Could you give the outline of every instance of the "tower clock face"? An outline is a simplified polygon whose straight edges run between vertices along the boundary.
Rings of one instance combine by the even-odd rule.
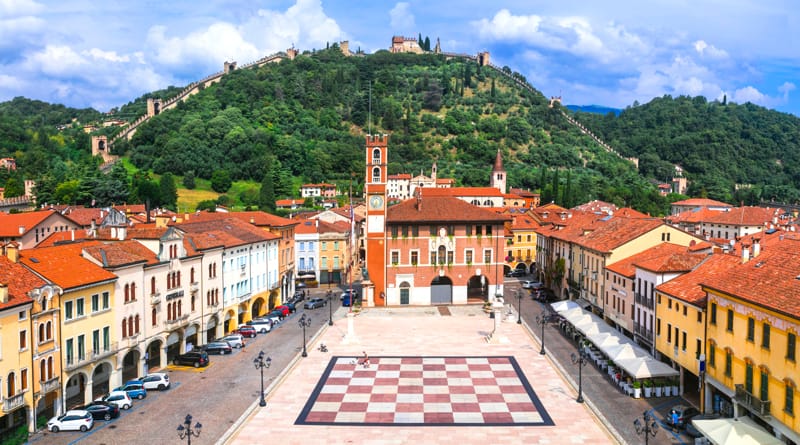
[[[381,209],[383,206],[383,197],[378,195],[375,195],[370,198],[370,205],[372,209]]]

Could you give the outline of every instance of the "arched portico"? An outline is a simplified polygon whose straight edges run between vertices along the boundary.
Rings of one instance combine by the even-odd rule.
[[[92,391],[92,398],[87,403],[106,394],[110,391],[112,382],[111,381],[113,369],[112,365],[108,362],[104,361],[96,365],[92,373],[91,385]]]
[[[198,323],[194,323],[186,327],[184,334],[185,342],[188,349],[188,344],[190,344],[194,347],[198,346],[202,344],[199,340],[198,332],[199,328]]]
[[[181,346],[183,343],[183,334],[182,330],[176,330],[169,333],[167,337],[166,344],[166,362],[171,363],[173,358],[183,352]]]
[[[266,300],[262,297],[256,297],[251,304],[251,319],[256,318],[262,315],[264,315],[266,307]]]
[[[239,324],[237,324],[237,316],[233,310],[229,310],[225,312],[224,325],[224,333],[228,333],[237,328],[238,328]]]
[[[145,355],[146,371],[155,368],[161,368],[166,362],[166,357],[162,356],[164,348],[162,339],[156,338],[148,344]]]
[[[206,343],[210,342],[217,338],[223,335],[218,335],[218,329],[220,328],[219,317],[215,314],[210,317],[206,323],[206,333],[205,337],[206,339]]]
[[[139,376],[140,369],[139,365],[141,358],[141,353],[137,348],[133,348],[124,355],[122,362],[122,379],[123,383],[136,378]]]
[[[248,304],[249,303],[245,302],[238,305],[237,326],[246,322],[250,320],[248,308]]]
[[[474,275],[469,278],[467,285],[467,296],[468,300],[476,300],[487,301],[488,297],[488,287],[489,289],[488,279],[483,275]]]
[[[88,378],[83,372],[79,372],[69,377],[64,388],[65,402],[67,409],[84,405],[87,403],[86,390],[87,392]]]

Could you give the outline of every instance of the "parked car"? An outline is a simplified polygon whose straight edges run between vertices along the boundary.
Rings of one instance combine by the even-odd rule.
[[[124,385],[114,389],[113,391],[123,391],[127,393],[132,398],[138,399],[140,400],[146,398],[147,394],[146,389],[144,388],[142,383],[137,382],[135,383],[129,382]]]
[[[324,299],[316,297],[318,298],[313,298],[309,300],[304,304],[304,308],[307,309],[314,309],[316,308],[325,306],[327,302]]]
[[[272,324],[273,327],[278,324],[283,320],[282,314],[280,312],[276,311],[272,311],[259,318],[269,320]]]
[[[124,391],[113,391],[108,394],[95,400],[97,401],[101,401],[115,404],[117,406],[121,409],[125,410],[130,409],[133,404],[132,400],[128,393]]]
[[[358,293],[354,292],[352,293],[353,294],[349,293],[344,294],[344,296],[342,300],[342,306],[347,307],[352,306],[350,305],[358,303],[359,299]]]
[[[351,298],[351,294],[355,296],[356,300],[358,297],[358,292],[355,290],[350,289],[346,289],[340,296],[340,301],[344,301],[346,297],[347,298]]]
[[[685,429],[687,424],[690,422],[693,417],[700,414],[698,409],[684,405],[675,405],[671,409],[667,418],[667,423],[680,429]],[[673,425],[673,421],[672,419],[673,413],[678,413],[678,420],[677,424]]]
[[[94,422],[92,414],[85,410],[70,410],[63,414],[63,415],[51,418],[47,423],[47,429],[52,432],[64,431],[71,430],[85,432],[92,428]]]
[[[252,326],[257,332],[262,333],[267,333],[271,331],[273,323],[270,319],[264,318],[259,318],[248,321],[247,324]]]
[[[193,366],[196,368],[203,366],[207,366],[209,364],[209,360],[208,353],[204,351],[193,351],[178,355],[173,359],[173,364],[178,365],[186,365]]]
[[[291,312],[291,311],[288,306],[284,305],[280,305],[272,309],[272,311],[279,311],[282,315],[284,317],[288,316]]]
[[[257,332],[256,328],[252,325],[249,325],[245,324],[239,327],[236,332],[244,337],[248,338],[252,338],[257,336]]]
[[[230,344],[226,341],[214,341],[202,346],[201,350],[206,352],[210,354],[216,354],[223,355],[232,353],[232,348]]]
[[[526,271],[523,269],[513,269],[511,270],[505,274],[508,277],[523,277],[527,275]]]
[[[291,314],[292,313],[296,312],[296,304],[292,302],[286,302],[285,305],[286,306],[289,308]]]
[[[298,301],[302,301],[305,299],[305,295],[303,291],[301,290],[296,290],[292,298],[294,300],[300,302]]]
[[[244,337],[240,334],[230,334],[217,340],[218,341],[227,342],[231,347],[236,348],[242,348],[244,341]]]
[[[543,288],[544,284],[540,282],[536,281],[532,281],[526,280],[527,281],[522,281],[522,288],[527,289],[534,289]]]
[[[130,381],[126,383],[137,383],[141,384],[147,390],[157,390],[162,391],[167,389],[170,387],[170,383],[168,374],[164,373],[151,373],[141,378]]]
[[[105,420],[107,421],[120,416],[120,409],[116,404],[100,401],[95,401],[81,409],[90,413],[94,420]]]

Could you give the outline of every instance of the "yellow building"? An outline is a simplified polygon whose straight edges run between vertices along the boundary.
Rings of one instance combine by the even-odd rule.
[[[533,269],[536,259],[537,236],[535,230],[541,226],[535,220],[522,209],[510,209],[510,211],[504,214],[511,216],[511,223],[508,225],[511,235],[507,240],[506,253],[506,266],[511,269],[523,269],[529,273],[534,273]]]
[[[352,251],[350,243],[350,225],[345,222],[328,223],[320,220],[318,229],[320,248],[320,284],[326,283],[340,285],[349,283],[348,268],[352,259],[348,254]]]
[[[62,387],[65,409],[87,404],[122,383],[117,358],[119,334],[116,329],[113,304],[116,276],[82,257],[82,248],[100,242],[89,242],[25,250],[21,252],[20,262],[50,283],[63,289],[60,304],[60,343],[62,366]]]
[[[756,249],[751,260],[748,246],[744,246],[743,260],[724,275],[708,277],[702,284],[708,295],[706,401],[705,410],[720,411],[735,417],[748,415],[772,434],[791,443],[800,443],[800,411],[798,387],[800,372],[798,364],[797,337],[800,332],[800,253],[800,238],[794,233],[787,233],[761,252]]]
[[[45,284],[42,280],[23,268],[17,261],[18,252],[16,242],[3,246],[3,255],[0,255],[0,402],[0,437],[10,436],[16,429],[26,426],[28,431],[34,431],[33,416],[33,396],[32,355],[33,347],[31,333],[31,313],[33,306],[33,301],[28,293],[32,287]]]
[[[710,277],[726,273],[740,261],[738,257],[721,253],[711,255],[694,269],[660,285],[655,288],[655,347],[663,360],[677,366],[680,371],[680,394],[697,395],[703,405],[702,393],[697,393],[701,378],[700,367],[701,360],[705,358],[706,329],[706,294],[699,284]]]

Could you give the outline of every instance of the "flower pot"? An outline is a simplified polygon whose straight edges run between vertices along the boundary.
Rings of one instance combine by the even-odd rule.
[[[664,387],[664,396],[668,397],[671,396],[671,391],[672,387],[671,386],[668,386]]]
[[[634,387],[633,390],[633,397],[639,399],[637,398],[641,398],[641,388],[638,388]]]
[[[655,388],[654,386],[655,392],[655,397],[661,397],[662,395],[662,387],[658,386],[656,386]]]
[[[673,385],[672,388],[672,395],[674,396],[678,396],[679,394],[679,386],[675,385]]]
[[[644,387],[644,396],[645,398],[649,398],[652,397],[652,387],[648,386]]]

